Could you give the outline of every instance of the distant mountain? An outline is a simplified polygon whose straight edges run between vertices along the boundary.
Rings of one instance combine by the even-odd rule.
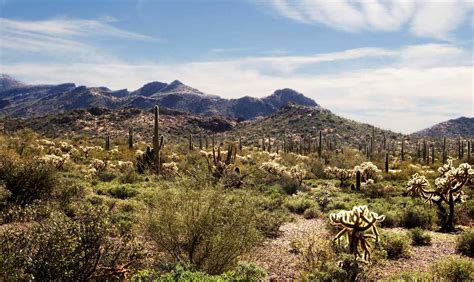
[[[445,136],[447,137],[466,136],[466,137],[470,136],[474,136],[474,117],[462,117],[450,120],[442,122],[433,126],[414,133],[412,135],[416,136],[437,137],[441,137]]]
[[[92,107],[98,107],[111,109],[128,108],[149,109],[158,104],[165,107],[194,114],[208,116],[222,116],[240,119],[253,119],[257,117],[270,115],[286,104],[293,103],[315,107],[319,107],[316,102],[300,93],[290,89],[277,90],[271,95],[260,99],[247,96],[237,99],[225,99],[215,95],[209,95],[184,84],[178,80],[169,83],[157,82],[151,82],[134,91],[130,92],[126,89],[113,91],[106,87],[95,87],[77,86],[73,83],[68,83],[57,85],[26,85],[16,81],[10,77],[3,75],[5,82],[1,85],[5,85],[0,91],[0,116],[39,116],[45,114]]]
[[[0,92],[3,91],[18,87],[24,86],[25,84],[5,74],[0,74]]]

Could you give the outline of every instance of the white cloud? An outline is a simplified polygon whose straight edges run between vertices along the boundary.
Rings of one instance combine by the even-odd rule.
[[[97,20],[91,20],[60,18],[51,20],[34,21],[12,20],[13,19],[0,18],[0,53],[2,57],[21,57],[25,54],[34,53],[40,58],[49,57],[55,60],[67,58],[75,60],[92,61],[109,61],[114,59],[90,43],[91,39],[98,38],[102,39],[119,38],[133,40],[152,42],[156,42],[159,40],[149,36],[120,29],[110,25],[115,19],[108,17]]]
[[[323,106],[349,118],[408,133],[447,119],[458,117],[462,115],[473,116],[473,64],[470,52],[450,44],[429,44],[409,46],[396,50],[376,48],[365,48],[308,56],[249,57],[240,59],[172,64],[148,63],[144,64],[110,63],[73,63],[69,65],[59,64],[0,64],[0,72],[8,73],[30,83],[51,83],[74,82],[91,86],[105,85],[114,89],[124,88],[135,89],[150,81],[159,80],[168,82],[178,79],[209,94],[216,94],[230,98],[240,97],[246,95],[261,97],[271,94],[275,89],[288,87],[297,90],[314,99]],[[343,67],[333,74],[297,71],[299,67],[314,63],[316,70],[320,62],[346,63],[349,67],[353,59],[369,59],[374,56],[381,56],[390,60],[386,63],[345,71]],[[292,70],[282,73],[279,68],[286,63],[292,66]]]
[[[417,36],[444,39],[449,39],[449,34],[465,21],[468,15],[472,15],[474,8],[473,2],[469,0],[435,1],[421,0],[391,0],[387,1],[375,0],[368,1],[336,0],[331,1],[319,0],[273,0],[271,3],[274,10],[281,15],[290,19],[307,24],[322,24],[336,29],[353,32],[363,30],[386,31],[396,31],[407,25],[412,33]]]

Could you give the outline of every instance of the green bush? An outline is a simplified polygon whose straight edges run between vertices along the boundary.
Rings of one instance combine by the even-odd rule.
[[[304,218],[307,219],[321,218],[323,215],[323,213],[317,208],[319,207],[314,206],[305,210],[303,214]]]
[[[132,268],[134,261],[139,258],[135,244],[131,238],[121,237],[110,223],[106,209],[88,206],[82,206],[72,218],[60,212],[52,212],[48,219],[22,226],[13,224],[0,231],[0,262],[0,273],[6,274],[6,280],[60,280],[64,279],[71,280],[88,280],[97,277],[105,278],[120,277],[120,266],[131,263],[128,268]]]
[[[314,206],[315,202],[311,199],[307,198],[303,195],[296,195],[298,196],[293,196],[288,198],[285,204],[289,211],[293,213],[299,214],[303,214],[306,210]]]
[[[431,270],[435,277],[439,279],[445,279],[449,281],[470,281],[474,280],[474,263],[471,259],[463,258],[452,257],[448,257],[434,263],[431,267]]]
[[[474,257],[474,232],[473,230],[469,230],[469,231],[461,233],[458,238],[457,243],[457,250],[461,253],[467,256]]]
[[[109,189],[108,192],[111,196],[116,197],[114,198],[125,199],[130,198],[135,196],[138,194],[138,190],[129,186],[116,186]]]
[[[2,154],[0,157],[0,179],[4,184],[5,187],[9,192],[8,202],[23,205],[31,204],[35,200],[48,197],[54,188],[56,175],[56,171],[53,167],[40,162],[41,161],[27,159],[21,160],[11,154]]]
[[[397,259],[403,257],[409,257],[411,249],[410,238],[405,234],[400,232],[396,232],[384,231],[381,235],[381,244],[383,248],[387,253],[387,258],[392,259]]]
[[[436,216],[434,210],[429,208],[430,207],[416,205],[416,201],[414,205],[410,205],[405,209],[401,219],[401,226],[408,228],[414,228],[419,227],[425,229],[430,229],[434,224]]]
[[[219,274],[235,265],[237,258],[251,250],[260,241],[260,236],[256,226],[257,207],[253,200],[242,191],[220,191],[214,188],[200,186],[200,190],[195,190],[189,187],[197,187],[196,183],[183,183],[183,187],[160,190],[149,200],[150,208],[147,226],[148,234],[160,252],[166,254],[170,262],[188,262],[196,268],[210,274]]]
[[[280,211],[269,211],[265,210],[258,213],[257,218],[256,226],[259,231],[266,237],[270,238],[274,238],[278,236],[280,227],[287,219],[287,214]]]
[[[292,195],[297,193],[299,188],[299,184],[298,181],[295,180],[287,177],[282,177],[280,181],[280,184],[283,191],[285,193],[288,195]]]
[[[131,281],[197,281],[217,282],[230,281],[237,281],[256,282],[264,280],[267,274],[264,270],[252,263],[243,262],[239,262],[235,270],[226,272],[220,275],[210,275],[203,272],[193,270],[190,266],[180,264],[176,264],[171,270],[165,271],[165,274],[159,274],[164,271],[150,270],[142,270],[136,273],[132,277]]]
[[[417,227],[418,228],[411,229],[410,231],[410,235],[412,240],[412,244],[416,246],[422,246],[431,245],[431,239],[432,239],[430,234],[422,229]]]

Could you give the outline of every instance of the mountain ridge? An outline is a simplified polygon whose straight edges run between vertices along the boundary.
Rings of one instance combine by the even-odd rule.
[[[126,89],[112,90],[104,86],[98,87],[89,87],[72,83],[65,83],[54,85],[38,85],[14,84],[0,92],[0,116],[35,116],[91,107],[101,107],[111,109],[134,107],[141,109],[148,109],[156,105],[200,115],[209,116],[222,116],[239,119],[251,119],[272,114],[281,107],[289,103],[294,103],[315,107],[319,106],[315,101],[294,90],[286,88],[277,90],[272,94],[262,98],[257,98],[246,96],[235,99],[228,99],[215,95],[207,94],[185,84],[178,80],[174,80],[170,83],[155,81],[147,83],[132,92]],[[13,79],[5,75],[5,83]]]
[[[474,136],[474,117],[467,117],[463,116],[461,117],[452,119],[441,122],[432,126],[416,132],[415,132],[410,135],[416,136],[439,137],[444,137],[442,136],[451,137],[462,136],[467,137]]]

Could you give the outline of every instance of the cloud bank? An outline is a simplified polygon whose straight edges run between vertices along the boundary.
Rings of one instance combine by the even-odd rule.
[[[274,0],[269,3],[273,10],[282,16],[306,24],[321,24],[336,29],[350,32],[367,31],[396,31],[406,27],[414,36],[442,39],[448,39],[451,32],[471,16],[474,10],[474,2],[467,0],[435,1],[421,0],[394,0],[382,1],[378,0],[366,1],[336,0],[331,1],[319,0]]]

